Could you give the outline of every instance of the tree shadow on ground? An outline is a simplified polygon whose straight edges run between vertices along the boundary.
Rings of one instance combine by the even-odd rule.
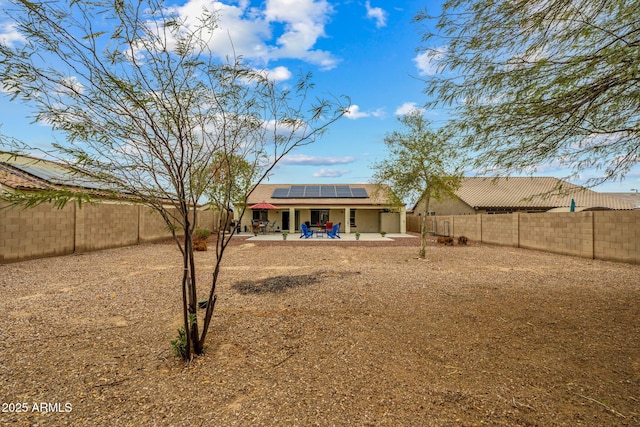
[[[232,285],[232,288],[244,295],[253,294],[280,293],[292,288],[311,285],[319,283],[324,273],[320,272],[315,274],[297,275],[284,275],[251,281],[242,281]]]

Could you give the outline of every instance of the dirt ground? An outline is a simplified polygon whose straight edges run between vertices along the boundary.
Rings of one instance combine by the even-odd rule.
[[[640,266],[590,260],[532,251],[474,244],[450,247],[433,245],[424,261],[416,258],[418,239],[399,239],[393,243],[301,242],[297,241],[253,243],[237,238],[226,253],[207,353],[188,365],[173,356],[170,344],[181,322],[180,261],[177,247],[163,243],[0,265],[0,341],[3,345],[0,360],[0,425],[157,426],[640,426]],[[213,251],[197,253],[203,287],[208,280]]]

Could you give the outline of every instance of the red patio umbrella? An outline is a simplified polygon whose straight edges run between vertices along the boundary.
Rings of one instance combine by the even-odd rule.
[[[250,209],[255,210],[261,210],[278,209],[278,207],[272,204],[264,202],[261,202],[250,207]]]

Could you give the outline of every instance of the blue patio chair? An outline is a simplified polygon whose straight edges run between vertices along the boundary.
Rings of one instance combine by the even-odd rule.
[[[331,237],[332,238],[341,238],[339,234],[340,224],[335,224],[332,229],[331,231],[327,231],[327,236]]]
[[[301,224],[301,233],[299,237],[300,238],[310,238],[313,234],[313,232],[308,228],[306,224]]]

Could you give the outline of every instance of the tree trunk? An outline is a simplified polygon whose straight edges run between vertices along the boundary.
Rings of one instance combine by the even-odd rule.
[[[425,207],[424,212],[422,217],[421,228],[421,245],[419,253],[419,258],[425,258],[428,244],[428,235],[427,220],[427,216],[429,211],[430,197],[428,194],[424,199],[425,201]]]

